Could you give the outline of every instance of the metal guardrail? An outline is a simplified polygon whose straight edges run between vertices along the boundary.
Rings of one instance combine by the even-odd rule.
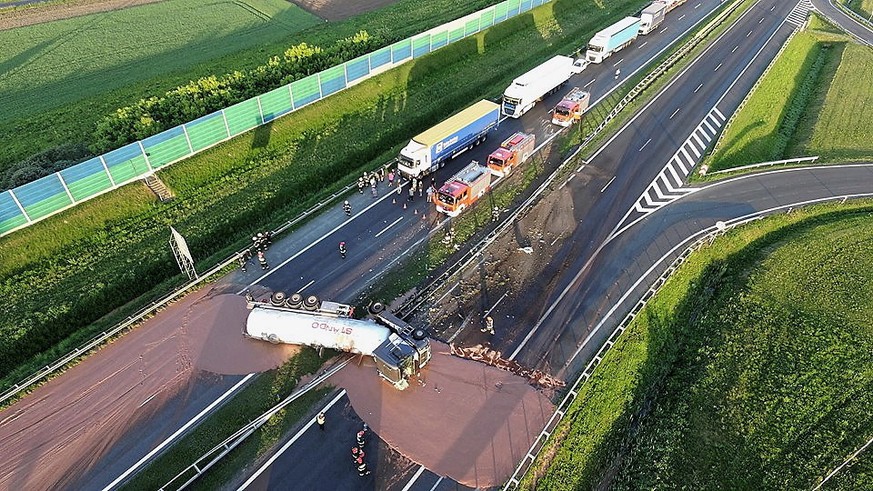
[[[614,345],[636,317],[676,270],[681,266],[694,251],[715,240],[717,236],[722,235],[734,227],[760,219],[762,217],[754,217],[722,227],[713,226],[711,231],[707,233],[693,243],[680,253],[659,277],[631,310],[616,327],[574,383],[533,443],[509,480],[503,487],[503,491],[514,490],[519,485],[520,481],[533,464],[539,453],[544,447],[548,439],[575,400],[583,384],[591,378],[595,370],[601,363],[607,351]]]
[[[811,157],[806,157],[789,159],[766,162],[721,170],[709,173],[708,175],[722,174],[751,169],[789,163],[802,162],[815,162],[820,156],[813,156]]]
[[[863,27],[869,30],[873,31],[873,24],[869,19],[865,19],[857,13],[839,1],[835,2],[831,0],[827,0],[830,4],[839,10],[843,11],[847,15],[851,17]],[[866,40],[844,29],[847,34],[863,44],[869,46],[873,46]],[[873,14],[871,14],[871,18],[873,18]],[[837,27],[841,27],[838,23]]]
[[[755,82],[752,87],[731,115],[723,127],[715,144],[709,154],[712,155],[719,149],[724,139],[728,129],[756,91],[766,76],[779,59],[784,51],[790,43],[794,36],[800,31],[800,26],[791,32],[789,36],[771,61]],[[702,176],[707,174],[708,165],[701,165],[699,172]]]
[[[715,17],[690,40],[648,74],[629,91],[607,114],[602,122],[586,136],[573,153],[563,161],[543,183],[517,208],[494,229],[473,246],[451,266],[408,299],[397,310],[398,314],[405,317],[429,300],[440,287],[449,283],[450,279],[461,272],[477,257],[525,211],[535,202],[538,198],[554,181],[568,163],[574,160],[585,146],[589,143],[629,104],[665,72],[703,40],[709,32],[722,23],[744,0],[735,0],[733,4],[727,7]],[[566,127],[558,132],[564,132]]]
[[[225,268],[235,263],[246,249],[242,249],[219,263],[197,278],[182,285],[169,294],[145,307],[110,329],[103,332],[40,370],[14,385],[0,396],[0,404],[19,394],[46,377],[125,330],[132,327],[193,288],[204,282]],[[354,183],[346,186],[317,203],[293,219],[289,220],[273,231],[274,235],[278,235],[306,219],[351,191],[355,187]]]
[[[299,389],[294,391],[287,397],[211,449],[161,487],[159,491],[173,490],[178,491],[185,489],[244,441],[248,437],[264,425],[276,414],[290,404],[326,380],[349,363],[355,357],[350,355],[342,361],[329,369]]]

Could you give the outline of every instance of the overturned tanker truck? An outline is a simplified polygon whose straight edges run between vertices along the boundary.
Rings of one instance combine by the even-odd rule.
[[[329,348],[373,357],[380,376],[399,390],[406,389],[410,377],[417,376],[431,358],[431,348],[425,330],[414,328],[385,309],[383,304],[375,303],[369,307],[370,318],[360,320],[352,318],[354,307],[333,302],[321,301],[315,296],[302,297],[299,293],[288,296],[281,292],[274,292],[268,302],[259,302],[248,297],[248,307],[251,311],[248,316],[244,333],[246,337],[264,340],[274,344],[283,343]]]

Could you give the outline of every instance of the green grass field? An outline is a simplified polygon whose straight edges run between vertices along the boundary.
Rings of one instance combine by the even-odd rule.
[[[802,143],[804,152],[808,154],[821,155],[834,159],[845,160],[857,160],[873,158],[873,102],[873,91],[870,84],[873,79],[873,50],[856,44],[847,44],[842,53],[841,61],[824,99],[823,107],[817,112],[810,137]]]
[[[282,39],[323,21],[285,0],[250,0],[240,1],[220,0],[206,3],[196,0],[168,0],[162,2],[0,31],[0,44],[6,46],[0,71],[5,74],[0,80],[0,103],[4,108],[1,122],[17,119],[100,94],[146,79],[181,70],[233,52],[250,49]]]
[[[834,205],[814,207],[760,221],[733,232],[691,256],[656,295],[609,352],[581,392],[523,482],[523,489],[734,489],[809,489],[873,435],[873,295],[866,294],[873,279],[873,203],[866,201],[842,207]],[[871,489],[873,480],[868,453],[859,465],[835,480],[836,486],[825,489]]]
[[[497,2],[493,0],[461,2],[454,0],[401,0],[387,7],[340,22],[325,23],[284,0],[253,0],[204,3],[193,0],[169,0],[158,3],[0,32],[0,45],[4,48],[0,66],[0,98],[0,124],[4,131],[0,132],[0,171],[14,163],[48,148],[66,143],[90,144],[97,121],[119,108],[204,76],[254,68],[293,45],[302,42],[326,46],[361,30],[395,36],[398,40]],[[153,35],[156,31],[163,35],[158,43]]]
[[[872,14],[873,16],[873,0],[840,0],[845,4],[851,9],[863,17],[869,19]]]
[[[250,233],[294,216],[319,198],[350,181],[362,169],[388,161],[411,136],[482,97],[499,95],[513,77],[557,52],[569,52],[579,46],[579,41],[614,19],[640,8],[641,0],[615,2],[607,12],[590,1],[558,0],[549,4],[337,94],[324,103],[318,103],[162,171],[160,176],[177,194],[177,199],[165,204],[154,203],[142,186],[129,186],[0,239],[0,292],[6,301],[0,306],[0,371],[6,384],[76,343],[76,338],[94,331],[93,322],[134,298],[146,303],[179,277],[166,243],[170,224],[185,235],[201,270],[244,245]]]
[[[873,91],[869,91],[869,81],[873,73],[873,55],[868,48],[852,43],[835,28],[814,15],[809,30],[799,33],[792,40],[728,128],[719,146],[707,160],[711,172],[762,162],[816,155],[827,161],[863,160],[873,158],[873,144],[869,122],[873,117]]]

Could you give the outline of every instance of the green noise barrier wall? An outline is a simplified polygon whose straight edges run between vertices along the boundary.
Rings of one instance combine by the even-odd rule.
[[[360,81],[435,50],[541,5],[552,0],[508,0],[315,74],[137,142],[125,146],[53,174],[0,194],[0,237],[98,195],[145,176],[160,168],[182,160],[208,148],[342,90]]]

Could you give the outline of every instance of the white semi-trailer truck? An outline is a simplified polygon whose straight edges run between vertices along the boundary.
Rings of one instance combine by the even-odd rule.
[[[286,298],[281,292],[275,292],[268,302],[257,302],[250,299],[248,303],[249,313],[244,331],[246,337],[267,341],[275,344],[282,343],[328,348],[374,357],[378,374],[396,388],[402,390],[407,387],[410,377],[417,376],[431,358],[431,349],[425,330],[414,328],[384,309],[382,304],[377,303],[370,307],[371,319],[360,320],[352,318],[353,308],[347,305],[330,302],[320,302],[314,295],[305,299],[297,293]]]
[[[506,89],[503,96],[502,111],[505,116],[516,118],[520,117],[532,108],[538,101],[560,89],[574,74],[579,72],[582,67],[574,65],[574,59],[566,56],[559,56],[554,57],[519,77],[513,80],[512,84]]]
[[[655,29],[664,21],[667,8],[667,4],[661,1],[656,1],[649,5],[641,12],[640,17],[639,34],[646,35]]]
[[[614,53],[622,49],[632,43],[638,36],[640,25],[640,19],[635,17],[627,17],[600,31],[589,41],[586,53],[586,58],[589,62],[596,63],[600,63]]]

